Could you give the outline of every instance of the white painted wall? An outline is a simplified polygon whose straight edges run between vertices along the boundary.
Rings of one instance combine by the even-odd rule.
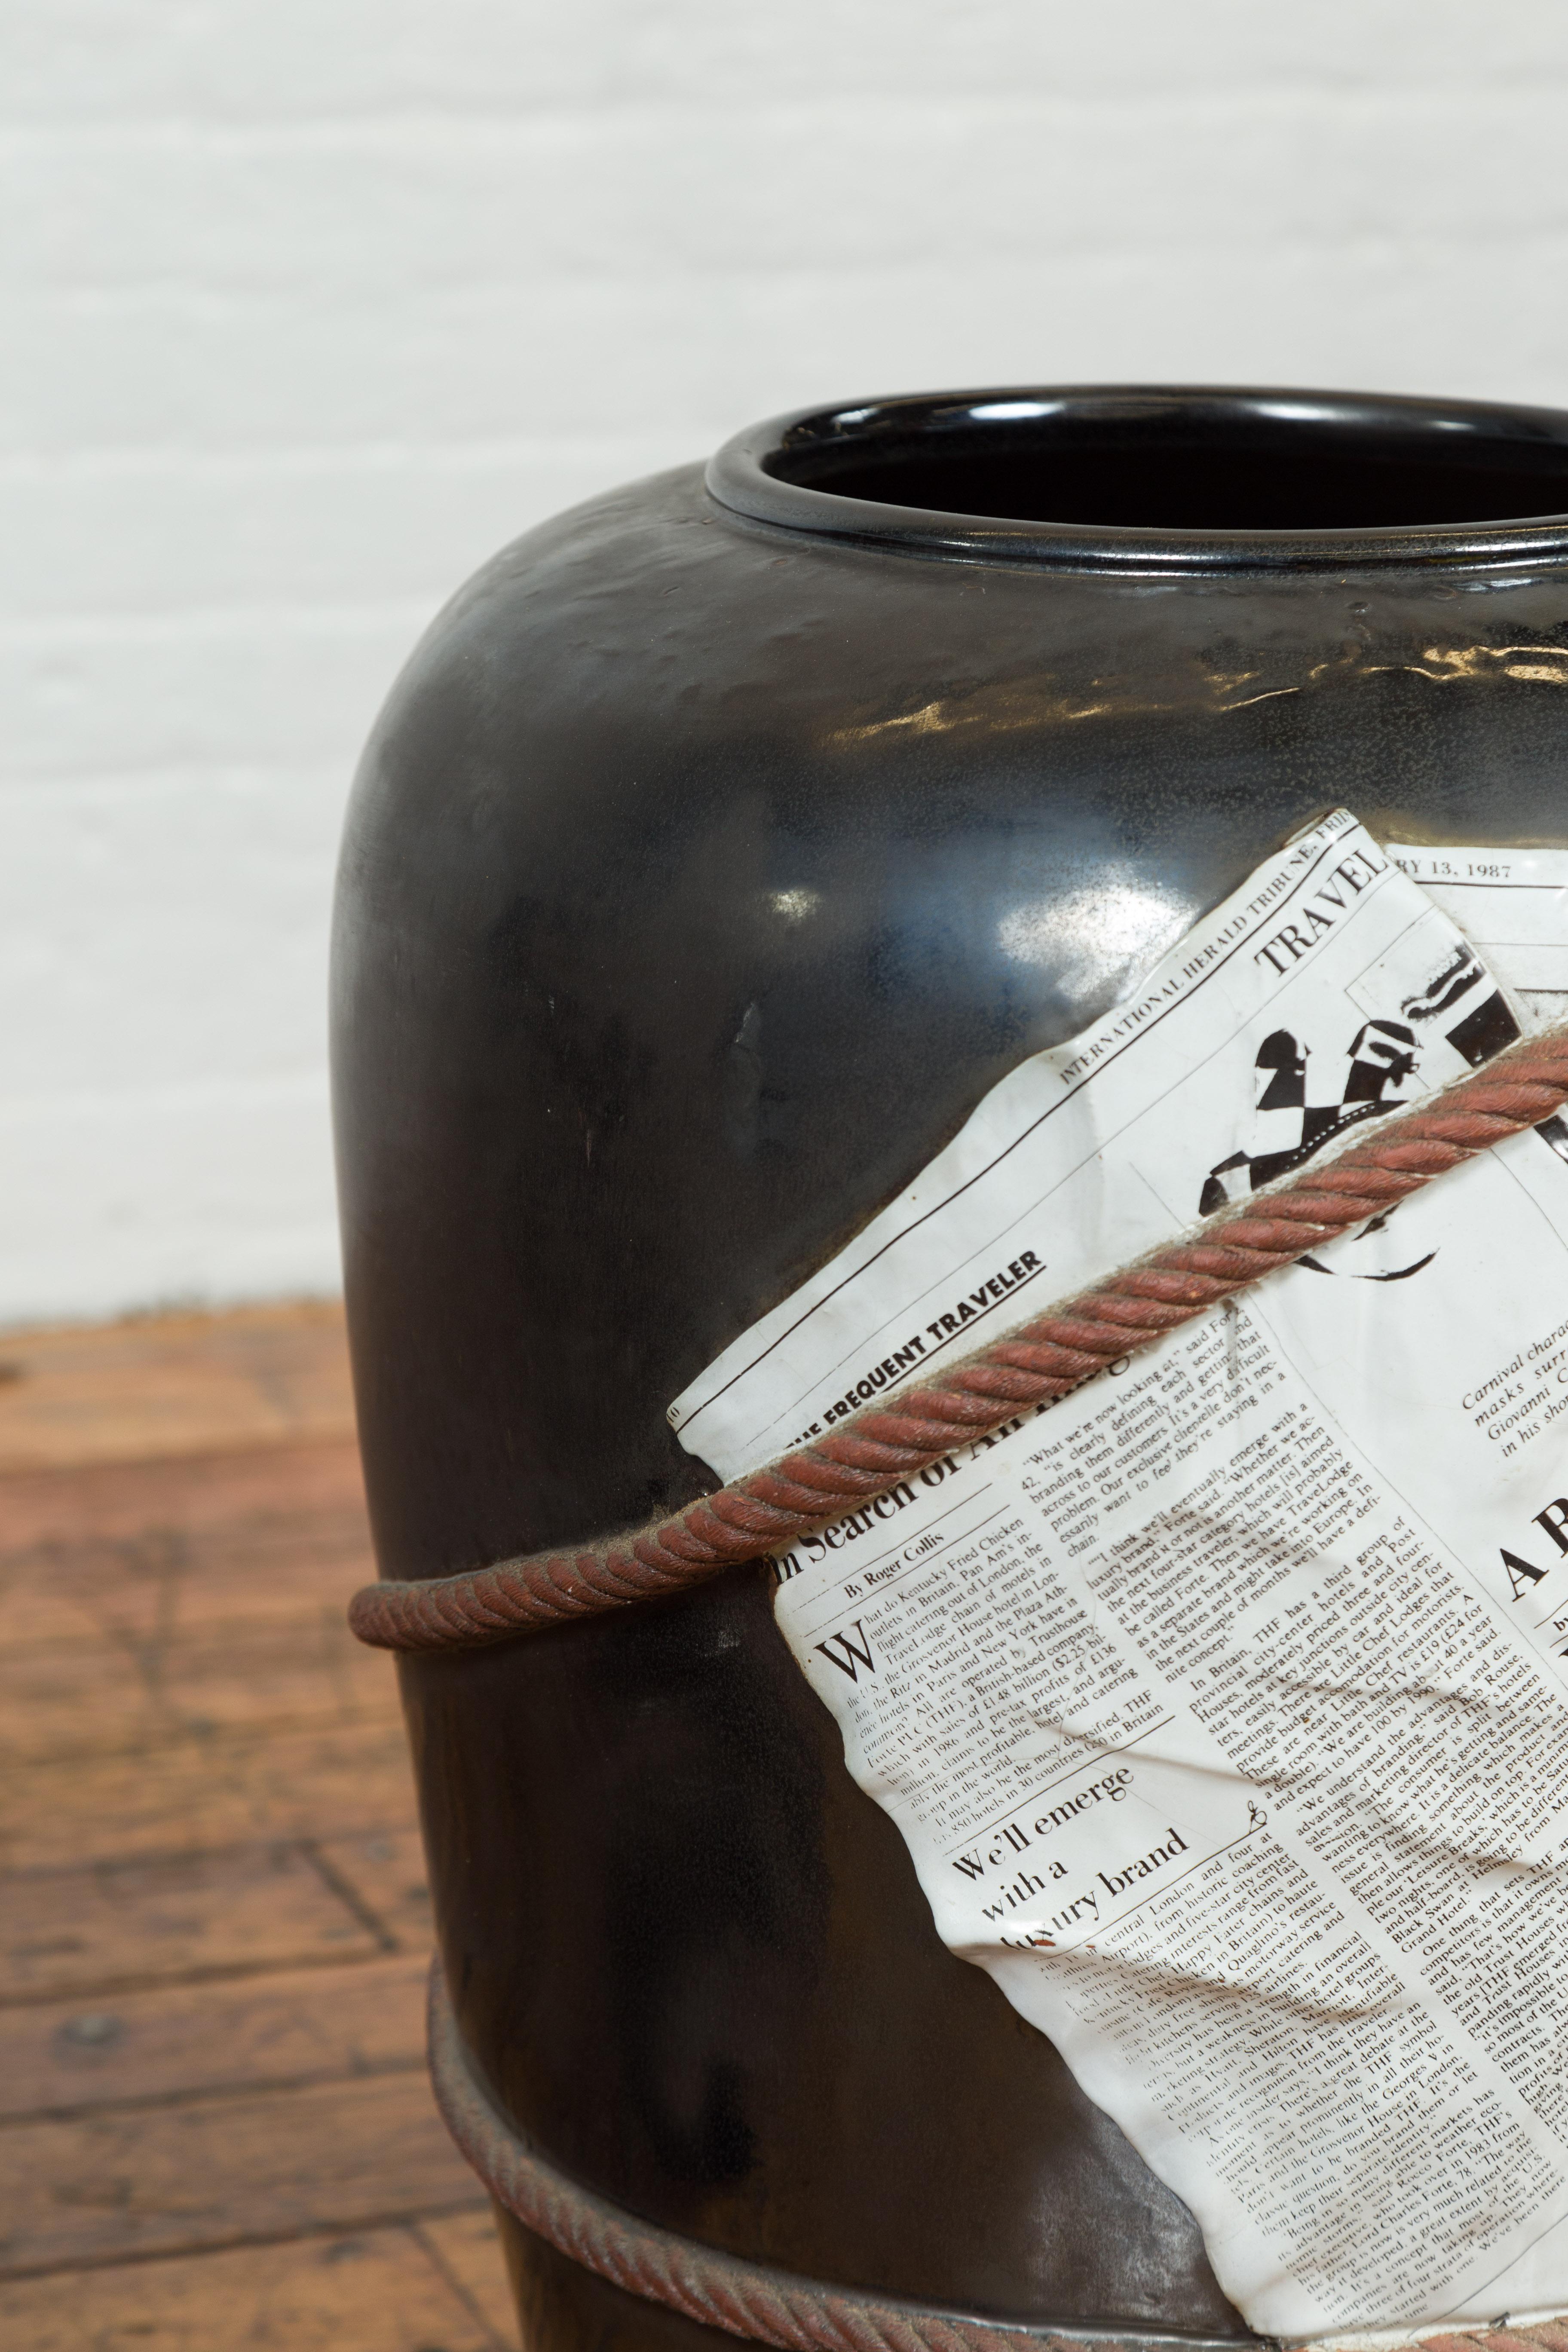
[[[0,1320],[331,1287],[336,1265],[325,1114],[322,962],[335,832],[357,744],[400,658],[435,606],[480,558],[537,518],[617,479],[700,455],[743,421],[813,399],[977,381],[1194,378],[1352,384],[1568,402],[1568,5],[1550,0],[12,0],[0,20],[0,704],[5,738],[0,824]]]

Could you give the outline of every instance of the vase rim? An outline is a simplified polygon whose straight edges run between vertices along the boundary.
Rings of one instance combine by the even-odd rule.
[[[793,533],[929,558],[1143,577],[1403,569],[1515,570],[1568,559],[1568,412],[1542,407],[1313,389],[1208,386],[1074,385],[996,387],[900,395],[805,408],[752,425],[723,445],[706,467],[708,493],[729,512]],[[1008,511],[1012,488],[1033,483],[1027,504],[1091,509],[1064,517]],[[1327,519],[1360,500],[1376,509],[1364,520]],[[1510,510],[1466,520],[1464,507],[1490,501]],[[1423,502],[1461,510],[1420,519]],[[1136,520],[1141,494],[1155,519]],[[981,487],[984,510],[963,503]]]

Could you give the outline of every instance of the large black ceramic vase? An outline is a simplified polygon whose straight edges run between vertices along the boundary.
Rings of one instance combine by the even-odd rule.
[[[336,919],[334,1067],[349,1311],[371,1512],[384,1575],[426,1578],[638,1522],[714,1485],[669,1432],[668,1401],[915,1176],[1009,1067],[1083,1026],[1292,828],[1342,802],[1384,838],[1568,843],[1568,415],[1315,394],[1094,391],[973,393],[837,408],[757,428],[718,456],[583,506],[507,548],[441,614],[398,680],[366,754],[348,823]],[[402,1668],[446,1971],[468,2060],[505,2116],[569,2179],[673,2236],[826,2284],[1046,2331],[1243,2337],[1190,2217],[986,1977],[943,1948],[897,1830],[849,1780],[836,1731],[775,1632],[763,1572],[745,1568],[685,1596]],[[595,2274],[509,2218],[508,2250],[533,2352],[721,2343],[718,2334]]]

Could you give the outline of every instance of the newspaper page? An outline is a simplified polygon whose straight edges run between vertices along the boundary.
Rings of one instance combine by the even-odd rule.
[[[842,1729],[849,1769],[900,1826],[945,1941],[990,1972],[1198,2219],[1218,2279],[1254,2328],[1289,2338],[1563,2308],[1568,2287],[1568,1160],[1531,1132],[1047,1407],[812,1533],[776,1563],[780,1627]],[[1099,1027],[1012,1073],[906,1195],[678,1399],[671,1418],[693,1449],[731,1475],[1237,1197],[1350,1139],[1358,1124],[1481,1061],[1516,1033],[1510,1003],[1456,919],[1342,811],[1291,844],[1175,948]]]

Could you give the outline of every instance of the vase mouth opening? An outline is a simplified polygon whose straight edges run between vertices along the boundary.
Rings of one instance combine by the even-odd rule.
[[[955,559],[1134,572],[1329,569],[1437,564],[1493,567],[1568,555],[1568,413],[1535,408],[1301,390],[1047,386],[914,395],[800,412],[749,429],[722,447],[707,468],[710,494],[729,510],[776,528]]]

